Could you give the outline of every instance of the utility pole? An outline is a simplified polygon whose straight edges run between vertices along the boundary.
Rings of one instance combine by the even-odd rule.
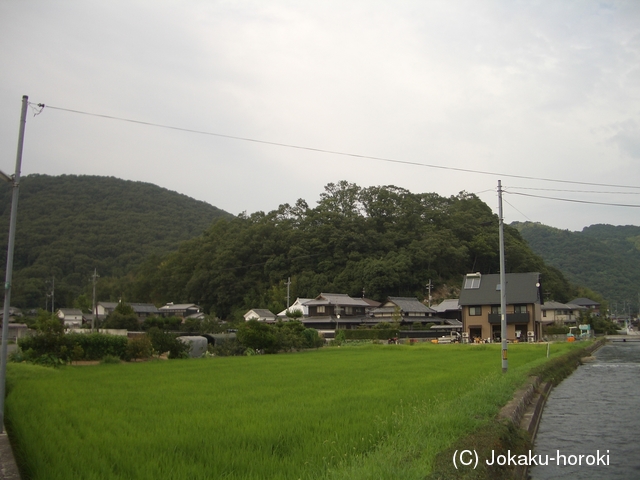
[[[432,301],[431,293],[432,283],[431,279],[429,279],[429,283],[427,284],[428,292],[428,306],[431,307],[431,299]]]
[[[53,276],[52,283],[51,297],[52,299],[51,305],[51,309],[52,317],[54,313],[54,309],[55,289],[55,276]]]
[[[501,180],[498,180],[499,214],[499,242],[500,264],[500,277],[501,299],[501,333],[502,367],[502,372],[506,373],[508,369],[507,350],[507,324],[506,301],[506,286],[505,263],[504,234],[503,215],[502,192]]]
[[[92,301],[93,309],[93,313],[91,325],[91,332],[93,333],[95,330],[95,322],[97,318],[97,314],[96,293],[96,287],[97,279],[99,276],[97,273],[97,269],[94,269],[94,273],[92,277],[93,283],[93,303]]]
[[[0,352],[0,433],[4,431],[4,420],[7,354],[8,344],[8,331],[13,263],[15,236],[21,167],[26,119],[28,104],[28,96],[24,95],[22,98],[22,104],[16,160],[15,172],[12,178],[2,174],[2,178],[12,184],[12,197],[6,266],[5,292],[3,310],[4,314],[2,324],[2,338]]]
[[[287,310],[289,309],[290,303],[290,289],[291,281],[290,277],[288,277],[287,286],[287,295],[286,299],[287,303]]]

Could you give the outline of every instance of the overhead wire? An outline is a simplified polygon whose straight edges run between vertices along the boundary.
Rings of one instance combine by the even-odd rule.
[[[589,190],[580,190],[558,189],[543,188],[529,187],[524,187],[512,186],[510,187],[505,187],[504,190],[511,189],[523,190],[546,191],[566,192],[575,193],[584,193],[607,194],[635,195],[640,195],[640,192],[633,192],[611,191]]]
[[[538,195],[528,194],[516,192],[506,192],[512,195],[517,195],[536,198],[546,199],[576,203],[591,204],[600,205],[621,207],[640,208],[640,205],[630,204],[621,204],[604,202],[600,202],[584,200],[571,199],[554,197]]]
[[[239,136],[180,127],[102,114],[95,113],[38,103],[37,107],[44,111],[45,108],[101,118],[172,130],[249,142],[328,154],[387,162],[429,168],[509,178],[515,178],[569,184],[619,188],[640,189],[640,186],[616,184],[608,184],[558,179],[543,177],[537,177],[455,167],[382,157],[311,147]]]

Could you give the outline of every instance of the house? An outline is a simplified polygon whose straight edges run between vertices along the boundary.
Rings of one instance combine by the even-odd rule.
[[[195,304],[175,304],[171,302],[158,309],[159,314],[164,317],[172,317],[172,316],[184,318],[200,313],[200,307]]]
[[[262,322],[273,323],[277,321],[277,316],[268,309],[253,309],[245,313],[244,316],[245,321],[254,320],[260,321]]]
[[[282,318],[286,317],[287,311],[293,312],[294,311],[299,311],[302,313],[302,317],[305,317],[309,315],[309,310],[306,302],[313,300],[309,298],[302,298],[298,297],[294,303],[286,309],[277,314],[278,317]]]
[[[494,341],[499,341],[501,337],[501,283],[499,274],[493,274],[483,275],[479,273],[465,275],[459,301],[462,310],[463,335],[472,340],[490,339]],[[541,310],[542,294],[539,272],[517,273],[506,274],[506,303],[507,339],[511,341],[516,340],[532,340],[541,338],[542,316]]]
[[[22,317],[23,317],[23,314],[21,310],[15,307],[9,307],[9,318]],[[1,320],[4,316],[4,308],[0,306],[0,318]]]
[[[22,323],[9,323],[8,328],[7,341],[16,341],[24,336],[28,334],[29,329],[27,325]],[[0,328],[0,341],[2,337]]]
[[[440,318],[435,317],[435,310],[425,305],[416,298],[410,297],[388,297],[388,301],[372,311],[373,318],[369,319],[367,323],[372,323],[386,322],[391,323],[396,322],[404,324],[419,324],[424,325],[428,323],[443,323]]]
[[[577,298],[569,302],[571,304],[577,305],[581,307],[585,307],[589,311],[597,316],[601,315],[600,314],[600,303],[587,298]]]
[[[138,303],[130,303],[129,305],[134,311],[138,317],[138,318],[142,320],[150,316],[159,315],[159,309],[152,304]],[[119,302],[98,302],[96,306],[98,317],[98,319],[103,319],[115,310]]]
[[[553,301],[547,301],[541,306],[542,316],[542,322],[546,324],[554,323],[561,324],[571,324],[575,325],[578,321],[580,312],[588,309],[575,304],[565,304]]]
[[[76,309],[60,308],[56,313],[59,319],[62,321],[65,328],[79,328],[82,326],[83,314],[80,309]]]
[[[371,316],[373,310],[381,306],[383,304],[380,302],[378,302],[374,300],[363,297],[362,298],[363,301],[369,304],[369,307],[365,308],[365,309],[367,316]]]
[[[445,299],[440,304],[430,307],[435,311],[437,316],[444,319],[455,320],[461,321],[462,317],[461,310],[458,299]]]
[[[309,310],[309,316],[301,320],[307,328],[314,328],[320,331],[326,330],[347,329],[354,328],[362,323],[372,306],[369,302],[361,298],[353,298],[345,294],[326,293],[322,293],[314,299],[305,303]]]

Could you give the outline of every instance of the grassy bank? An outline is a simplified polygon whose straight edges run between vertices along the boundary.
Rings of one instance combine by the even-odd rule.
[[[508,375],[500,373],[500,345],[423,345],[415,346],[371,346],[323,349],[299,354],[226,358],[50,369],[23,364],[8,365],[7,422],[24,475],[30,479],[185,478],[269,479],[300,478],[354,479],[363,478],[422,478],[431,471],[436,454],[463,436],[489,422],[533,368],[545,362],[545,345],[510,345]],[[552,357],[574,348],[572,344],[553,345]]]

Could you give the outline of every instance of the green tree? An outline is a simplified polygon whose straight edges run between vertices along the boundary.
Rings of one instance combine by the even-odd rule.
[[[140,324],[137,315],[131,306],[123,302],[120,302],[113,311],[107,317],[104,324],[104,328],[113,329],[125,329],[131,331],[136,331],[140,330]]]
[[[274,329],[271,325],[253,319],[248,321],[239,327],[237,334],[238,341],[247,348],[250,348],[254,350],[264,350],[270,352],[272,352],[276,345],[276,337]]]
[[[148,335],[144,334],[130,338],[127,344],[126,351],[126,356],[128,360],[132,360],[143,359],[149,358],[153,353],[153,346],[151,340]]]

